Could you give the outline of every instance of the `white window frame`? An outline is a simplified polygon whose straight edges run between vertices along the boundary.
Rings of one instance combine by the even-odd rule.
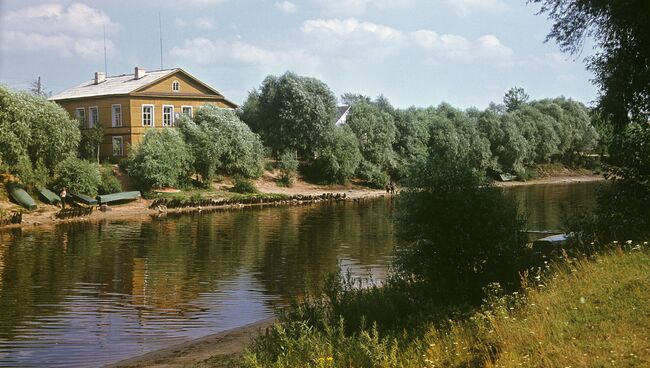
[[[180,83],[176,80],[175,79],[172,83],[172,92],[180,92]]]
[[[172,127],[175,125],[174,116],[174,106],[172,105],[163,105],[162,116],[162,126],[165,127]],[[169,121],[167,124],[165,116],[166,114],[165,110],[168,108],[172,108],[169,114]]]
[[[154,127],[155,125],[155,106],[152,104],[142,104],[141,113],[142,113],[142,117],[141,122],[143,127]],[[152,108],[151,109],[150,116],[150,123],[149,125],[145,125],[145,108],[147,108],[148,107]]]
[[[89,108],[88,127],[89,128],[93,128],[95,124],[99,124],[100,117],[99,110],[98,106],[90,106]],[[94,109],[97,113],[97,117],[96,122],[93,118],[93,111]]]
[[[80,107],[75,109],[75,116],[81,127],[85,127],[86,121],[86,112],[84,107]]]
[[[122,127],[123,123],[123,117],[121,104],[112,104],[111,107],[111,112],[112,120],[111,118],[112,123],[112,127]],[[116,114],[116,108],[120,109],[119,110],[119,114]]]
[[[112,145],[112,156],[123,156],[124,154],[124,141],[123,136],[113,136],[111,141]],[[119,154],[116,154],[115,145],[117,140],[118,142],[119,140]]]
[[[188,117],[192,118],[193,116],[193,106],[189,105],[182,105],[181,108],[181,114],[185,114],[184,110],[187,109],[189,109],[189,112]]]

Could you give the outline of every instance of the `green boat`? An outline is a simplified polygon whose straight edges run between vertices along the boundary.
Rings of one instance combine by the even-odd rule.
[[[95,205],[99,202],[96,199],[83,194],[80,194],[68,193],[68,197],[74,201],[82,204],[89,205]]]
[[[17,203],[26,208],[30,210],[33,210],[37,208],[36,202],[34,200],[20,185],[13,183],[7,183],[6,186],[9,194]]]
[[[39,196],[42,201],[53,205],[57,204],[61,202],[61,198],[56,194],[48,189],[44,187],[37,189],[39,193]]]
[[[97,196],[98,203],[104,204],[114,202],[131,200],[135,200],[141,197],[140,191],[130,191],[128,192],[123,192],[101,195]]]

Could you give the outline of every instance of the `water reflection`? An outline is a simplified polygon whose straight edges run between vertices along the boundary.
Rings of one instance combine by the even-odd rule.
[[[4,232],[0,234],[0,365],[96,366],[197,337],[243,325],[272,315],[274,307],[284,304],[292,296],[314,288],[342,262],[360,274],[374,269],[376,279],[382,277],[394,242],[388,201],[373,201],[361,203],[340,203],[295,207],[253,209],[141,221],[107,221],[97,224],[68,224],[45,230]]]
[[[275,307],[283,305],[293,296],[316,288],[340,263],[358,275],[371,274],[377,280],[384,276],[394,242],[391,201],[377,200],[358,203],[349,202],[291,207],[275,207],[134,221],[107,221],[91,224],[67,224],[51,228],[25,231],[17,230],[0,232],[0,366],[95,366],[119,360],[183,341],[240,326],[271,316]],[[560,227],[561,206],[593,205],[594,182],[570,185],[522,187],[509,189],[529,211],[529,229],[546,229]]]

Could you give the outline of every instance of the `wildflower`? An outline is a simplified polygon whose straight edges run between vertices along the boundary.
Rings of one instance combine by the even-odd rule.
[[[584,297],[580,297],[580,302],[581,304],[585,304],[586,303],[586,299]]]

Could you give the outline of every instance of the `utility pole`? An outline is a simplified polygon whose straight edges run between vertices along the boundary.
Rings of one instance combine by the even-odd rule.
[[[105,24],[103,27],[103,39],[104,45],[103,43],[104,49],[104,53],[105,71],[105,75],[108,76],[107,69],[107,54],[106,43],[106,39]]]
[[[41,79],[40,75],[39,77],[38,75],[37,84],[37,94],[38,96],[42,96]]]

